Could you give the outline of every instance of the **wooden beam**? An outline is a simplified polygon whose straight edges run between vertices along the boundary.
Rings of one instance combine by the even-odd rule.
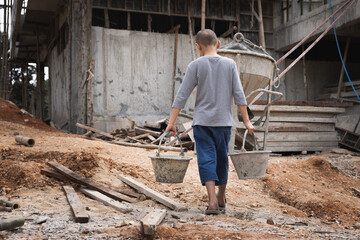
[[[149,149],[158,149],[158,146],[153,144],[148,144],[130,143],[118,141],[112,141],[111,143],[124,146],[135,147]],[[175,147],[167,147],[161,146],[160,149],[166,151],[170,151],[181,152],[181,148]]]
[[[312,113],[310,112],[319,113],[344,113],[346,109],[342,108],[330,107],[322,107],[302,106],[289,106],[273,105],[275,106],[271,106],[271,111],[274,112],[307,112]],[[265,107],[264,105],[254,105],[250,106],[251,111],[263,111]]]
[[[131,30],[131,13],[129,12],[127,12],[127,30]]]
[[[71,181],[63,175],[56,171],[48,169],[43,169],[39,172],[43,175],[50,177],[56,178],[57,180],[66,181]]]
[[[148,32],[151,32],[152,26],[151,27],[152,18],[150,14],[147,14],[147,20],[148,28]]]
[[[98,201],[103,203],[105,205],[113,208],[123,213],[128,213],[133,211],[133,209],[125,204],[110,198],[107,196],[95,190],[93,190],[85,188],[80,188],[79,190],[84,194]]]
[[[177,31],[175,30],[177,30],[182,26],[179,24],[175,26],[170,29],[167,33],[173,33]]]
[[[308,95],[308,87],[307,80],[306,67],[306,63],[305,56],[304,54],[302,61],[303,59],[302,63],[303,67],[303,76],[304,86],[305,96],[305,100],[307,101],[309,100]],[[302,46],[302,52],[304,52],[304,43]]]
[[[161,132],[149,130],[149,129],[142,128],[138,127],[134,127],[136,134],[143,134],[148,133],[153,136],[155,137],[159,137],[161,134]]]
[[[125,183],[139,192],[142,193],[158,202],[176,211],[186,211],[187,209],[186,207],[179,203],[178,203],[171,199],[149,188],[143,184],[127,176],[122,175],[118,175],[118,178]]]
[[[344,66],[342,66],[340,76],[338,85],[337,94],[336,96],[338,97],[342,97],[341,91],[342,87],[342,85],[344,74]],[[344,60],[343,58],[344,64],[346,64],[347,60],[348,52],[351,38],[349,37],[347,37],[345,49],[344,56]]]
[[[201,30],[204,30],[205,28],[205,20],[206,14],[205,16],[206,12],[206,0],[202,0],[201,11]]]
[[[105,28],[110,28],[109,15],[107,7],[106,9],[105,7],[104,12],[105,24]]]
[[[236,0],[236,18],[238,31],[240,31],[240,0]]]
[[[175,95],[175,88],[176,78],[175,80],[177,65],[177,58],[178,40],[178,32],[179,28],[176,28],[175,32],[174,45],[173,63],[172,83],[172,94],[171,105],[174,101]]]
[[[162,221],[165,218],[166,214],[166,210],[164,209],[155,209],[144,217],[141,221],[142,231],[144,235],[154,235],[156,231],[157,227]]]
[[[258,11],[259,19],[258,17],[259,31],[258,35],[259,37],[259,45],[266,49],[265,39],[264,30],[263,18],[262,9],[262,5],[261,0],[258,0]]]
[[[231,34],[235,31],[237,31],[237,27],[235,26],[231,27],[227,30],[227,31],[222,34],[221,35],[220,37],[224,38]]]
[[[68,178],[72,181],[78,184],[83,185],[96,190],[116,200],[123,201],[132,202],[130,203],[137,202],[137,199],[126,196],[118,192],[116,192],[107,187],[106,188],[103,184],[99,184],[96,182],[86,178],[79,175],[62,165],[54,161],[50,162],[47,162],[48,165],[67,177]]]
[[[309,123],[336,123],[337,119],[333,117],[329,118],[325,118],[317,117],[318,118],[313,117],[309,118],[310,117],[279,117],[271,116],[270,118],[270,122],[290,122]],[[257,121],[259,118],[260,117],[256,117],[251,121]]]
[[[76,126],[80,128],[85,129],[89,131],[91,131],[100,135],[107,137],[111,139],[116,139],[115,137],[110,134],[94,128],[86,126],[82,124],[78,123],[76,123]]]
[[[74,215],[75,222],[78,223],[88,223],[90,218],[86,211],[85,207],[76,193],[72,186],[63,186],[63,190],[64,190],[68,201],[72,211]]]

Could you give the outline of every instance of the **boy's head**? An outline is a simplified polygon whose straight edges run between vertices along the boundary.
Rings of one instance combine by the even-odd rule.
[[[206,51],[215,51],[220,47],[220,43],[216,35],[212,30],[208,29],[204,29],[199,31],[196,36],[196,44],[199,50],[200,54],[200,55],[204,55]]]

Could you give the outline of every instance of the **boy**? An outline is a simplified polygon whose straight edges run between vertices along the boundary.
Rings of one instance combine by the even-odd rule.
[[[219,214],[220,211],[225,212],[225,206],[226,202],[225,195],[226,186],[228,178],[228,157],[227,152],[233,123],[232,110],[232,97],[234,96],[235,103],[238,107],[243,117],[243,121],[250,134],[253,132],[254,128],[249,119],[247,111],[247,104],[237,70],[235,62],[229,58],[218,56],[217,51],[221,44],[212,30],[206,29],[198,32],[196,36],[196,45],[201,57],[190,63],[172,106],[172,112],[166,132],[171,131],[169,135],[174,136],[176,133],[175,121],[180,111],[184,106],[193,89],[197,86],[197,91],[193,124],[193,128],[197,151],[197,156],[199,172],[202,185],[206,186],[209,199],[209,205],[205,212],[207,214]],[[215,186],[218,186],[218,194],[215,193]]]

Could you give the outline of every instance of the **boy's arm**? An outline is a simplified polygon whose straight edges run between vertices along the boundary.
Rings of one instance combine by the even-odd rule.
[[[172,108],[172,110],[170,118],[169,123],[165,131],[166,132],[170,132],[169,136],[174,136],[178,133],[177,132],[175,124],[176,119],[181,109],[179,108]]]
[[[252,134],[254,130],[254,127],[250,121],[249,118],[247,110],[247,105],[238,105],[238,108],[242,116],[245,127],[248,129],[249,134]]]

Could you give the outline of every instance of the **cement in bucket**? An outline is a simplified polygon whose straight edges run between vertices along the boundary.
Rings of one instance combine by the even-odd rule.
[[[168,183],[182,183],[187,169],[190,161],[193,157],[184,156],[182,145],[180,138],[177,136],[180,143],[181,148],[181,152],[179,156],[173,155],[160,155],[160,146],[164,138],[169,132],[164,135],[160,141],[158,150],[156,156],[148,156],[151,158],[152,164],[157,182]]]
[[[247,152],[244,148],[247,131],[245,132],[243,140],[243,145],[240,151],[235,151],[229,154],[233,163],[239,179],[248,179],[263,178],[265,175],[268,161],[271,151],[251,151]],[[255,145],[256,147],[256,142]]]

